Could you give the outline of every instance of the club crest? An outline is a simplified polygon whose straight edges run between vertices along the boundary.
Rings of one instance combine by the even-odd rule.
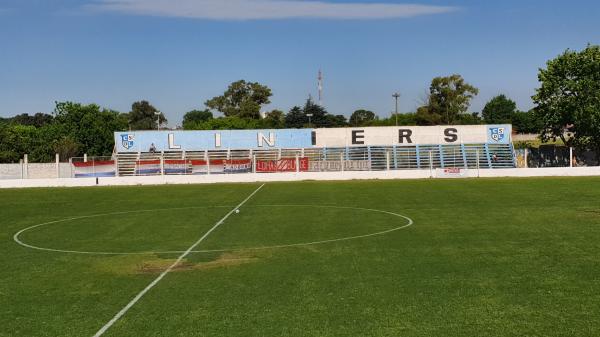
[[[134,135],[132,134],[122,134],[121,137],[122,141],[122,145],[125,149],[129,150],[129,149],[133,148],[134,144]]]
[[[490,137],[493,141],[498,142],[500,142],[504,140],[505,138],[505,128],[503,127],[498,127],[494,128],[490,128]]]

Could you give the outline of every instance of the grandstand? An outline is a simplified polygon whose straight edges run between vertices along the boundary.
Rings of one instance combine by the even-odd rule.
[[[480,125],[474,126],[388,127],[347,128],[331,129],[257,130],[205,131],[160,131],[116,132],[114,159],[97,161],[93,159],[84,163],[74,162],[76,176],[115,176],[228,174],[241,173],[349,171],[412,170],[446,168],[474,168],[491,169],[516,167],[510,125]]]

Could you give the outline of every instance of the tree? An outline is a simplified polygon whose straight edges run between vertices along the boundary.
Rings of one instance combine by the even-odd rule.
[[[511,122],[513,126],[514,131],[518,133],[524,134],[528,134],[539,133],[543,126],[540,120],[538,119],[533,111],[525,112],[520,111],[516,111],[512,116]]]
[[[325,108],[320,105],[314,103],[310,97],[307,100],[303,109],[303,112],[305,116],[311,115],[310,120],[311,127],[330,127],[331,120],[327,118],[328,113]]]
[[[308,117],[304,113],[303,109],[295,105],[289,112],[285,117],[284,123],[286,128],[303,128],[308,122]]]
[[[143,101],[136,102],[132,104],[131,112],[128,115],[129,123],[129,127],[134,130],[153,130],[157,128],[157,120],[160,119],[160,125],[167,123],[167,119],[165,117],[161,112],[157,119],[156,113],[159,112],[155,107],[151,105],[148,101],[142,100]]]
[[[350,126],[358,127],[359,126],[365,126],[369,125],[375,120],[376,116],[372,111],[364,110],[365,109],[361,109],[354,112],[353,112],[350,118],[349,122]]]
[[[53,119],[52,115],[41,113],[36,113],[35,115],[23,114],[18,115],[12,118],[11,117],[11,122],[16,124],[39,127],[52,123]]]
[[[57,128],[60,128],[60,134],[67,136],[80,145],[80,150],[91,156],[109,156],[112,154],[114,145],[114,131],[126,130],[128,122],[124,115],[112,110],[102,109],[95,104],[85,105],[69,102],[57,103],[55,110],[55,122]]]
[[[483,123],[483,121],[477,112],[472,112],[474,113],[465,113],[459,114],[454,122],[454,124],[459,125],[479,125]]]
[[[214,118],[211,110],[205,109],[207,110],[194,110],[187,112],[184,116],[182,125],[185,130],[193,130],[195,124],[202,123]]]
[[[285,123],[285,117],[283,111],[277,110],[276,109],[272,111],[267,113],[265,117],[261,121],[262,127],[264,128],[279,129],[284,127]]]
[[[54,142],[53,147],[54,152],[58,154],[61,161],[65,161],[80,154],[81,149],[81,145],[76,141],[72,138],[68,136],[64,136]]]
[[[498,95],[487,102],[482,112],[485,122],[491,124],[496,124],[511,123],[513,114],[516,112],[516,103],[508,98],[504,95]]]
[[[442,121],[442,117],[440,114],[432,112],[427,104],[418,108],[416,112],[415,117],[417,125],[424,126],[437,125],[442,124],[441,119]]]
[[[427,108],[422,110],[420,114],[424,121],[431,123],[440,123],[449,125],[453,124],[459,114],[465,113],[470,105],[471,99],[478,94],[479,90],[473,86],[465,82],[463,78],[459,75],[455,74],[447,77],[437,77],[433,79],[430,88]]]
[[[30,150],[36,147],[34,144],[38,139],[37,134],[37,129],[33,126],[29,126],[17,124],[15,125],[0,125],[0,150],[0,162],[13,163],[17,162],[22,158],[24,154],[28,154]]]
[[[189,130],[237,130],[256,129],[260,128],[260,120],[250,119],[246,118],[232,117],[222,117],[210,119],[204,122],[192,124],[193,129]]]
[[[260,110],[262,105],[270,103],[270,98],[272,95],[271,89],[256,82],[248,82],[241,80],[231,84],[223,95],[212,98],[204,103],[207,107],[221,112],[227,117],[236,117],[243,118],[260,119]]]
[[[547,62],[547,68],[539,70],[538,78],[541,84],[533,98],[536,105],[534,109],[536,117],[540,119],[541,127],[541,136],[543,141],[559,138],[568,146],[576,146],[580,148],[590,148],[596,151],[596,154],[600,160],[600,46],[589,45],[581,52],[567,50],[556,58]],[[566,135],[566,129],[572,134],[571,138]]]
[[[322,127],[330,128],[339,127],[344,127],[348,126],[347,118],[343,115],[338,115],[326,114],[324,122],[321,126]]]

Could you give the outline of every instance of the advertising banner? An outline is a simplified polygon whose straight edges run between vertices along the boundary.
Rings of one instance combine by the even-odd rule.
[[[283,158],[279,160],[256,160],[256,172],[295,172],[297,171],[296,162],[296,158]],[[309,158],[301,158],[298,160],[300,166],[298,171],[304,172],[309,170]]]
[[[206,161],[200,160],[195,160],[191,161],[192,165],[191,168],[192,172],[191,173],[196,175],[203,174],[208,174],[209,168],[211,174],[240,173],[247,173],[251,172],[252,168],[252,163],[250,159],[244,159],[240,160],[210,160],[210,167],[207,168]]]
[[[466,177],[468,172],[468,171],[462,168],[439,168],[437,169],[436,170],[436,177],[441,178],[459,178]]]
[[[247,173],[251,171],[252,165],[251,160],[247,159],[242,160],[210,160],[209,168],[205,160],[164,160],[163,165],[165,175],[192,174],[206,174],[210,171],[211,174],[237,173]],[[161,174],[161,164],[160,160],[149,160],[145,161],[140,161],[136,162],[137,167],[136,174],[141,175],[157,175]]]
[[[331,171],[342,171],[342,161],[314,161],[310,163],[310,171],[320,171],[324,172]],[[371,166],[370,161],[366,160],[348,160],[343,162],[345,171],[367,171],[371,170]]]

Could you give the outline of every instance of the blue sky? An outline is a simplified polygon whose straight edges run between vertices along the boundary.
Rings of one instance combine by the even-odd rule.
[[[267,0],[0,0],[0,116],[52,111],[55,101],[69,100],[100,105],[126,112],[135,100],[147,99],[166,114],[173,126],[179,124],[185,111],[203,107],[204,101],[223,92],[230,82],[240,79],[262,82],[274,90],[271,107],[286,110],[303,103],[309,94],[316,95],[316,78],[319,68],[323,69],[325,80],[325,105],[331,113],[348,115],[358,108],[370,109],[384,117],[394,109],[393,92],[400,91],[402,112],[414,111],[423,99],[432,77],[458,73],[481,90],[470,110],[479,112],[488,99],[503,92],[516,101],[520,109],[529,109],[532,105],[530,97],[537,86],[537,69],[567,48],[582,49],[587,43],[600,44],[600,2],[589,0],[560,1],[524,0],[489,1],[479,0],[416,0],[408,2],[388,0],[327,0],[315,1]]]

